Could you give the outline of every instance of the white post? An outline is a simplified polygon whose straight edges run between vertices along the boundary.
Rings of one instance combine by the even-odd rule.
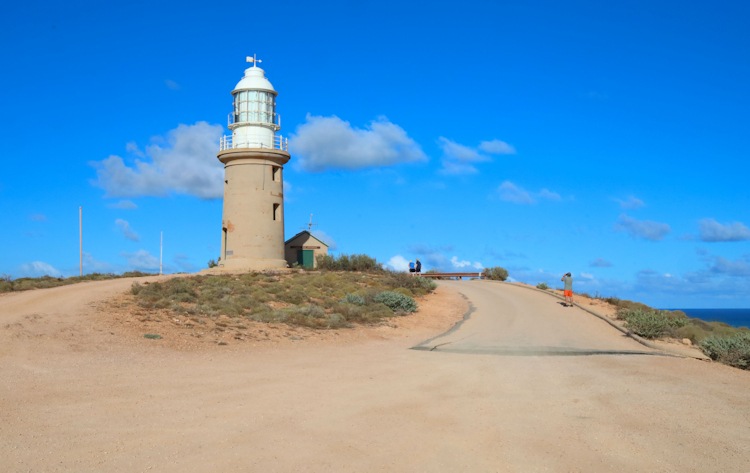
[[[82,276],[82,206],[79,206],[79,276]]]
[[[160,234],[160,264],[159,275],[162,275],[162,271],[163,265],[162,267],[163,253],[163,231],[161,231]]]

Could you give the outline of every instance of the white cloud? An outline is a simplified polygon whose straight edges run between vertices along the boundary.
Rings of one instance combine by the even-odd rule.
[[[174,264],[178,267],[180,271],[190,273],[195,272],[201,269],[191,262],[190,257],[184,254],[176,254],[173,258]],[[164,271],[166,272],[168,271],[165,267]]]
[[[131,229],[129,222],[122,219],[116,219],[114,224],[118,227],[125,238],[132,241],[139,241],[140,239],[139,235]]]
[[[737,260],[729,260],[722,257],[715,257],[713,263],[709,268],[712,273],[745,278],[750,276],[750,256],[746,256]]]
[[[392,256],[385,265],[386,267],[391,269],[395,271],[408,271],[408,267],[409,263],[404,257],[400,255]]]
[[[137,208],[137,205],[133,202],[129,200],[121,200],[117,202],[109,205],[108,206],[108,207],[117,209],[126,210],[132,210]]]
[[[49,264],[41,261],[33,261],[33,262],[22,264],[20,269],[23,276],[28,277],[38,277],[45,276],[60,277],[62,276],[62,272]]]
[[[589,100],[596,101],[608,100],[608,95],[605,93],[600,92],[595,90],[591,90],[583,94],[583,97]]]
[[[175,81],[170,79],[166,79],[164,82],[167,88],[173,90],[180,90],[180,85]]]
[[[308,115],[305,123],[298,126],[295,132],[290,138],[290,149],[295,157],[295,161],[302,169],[315,172],[330,169],[345,169],[352,170],[373,167],[388,166],[402,163],[426,161],[427,157],[419,146],[402,128],[382,117],[369,123],[366,128],[355,128],[349,123],[335,116],[325,117]]]
[[[507,143],[500,140],[495,139],[493,140],[480,142],[479,149],[485,152],[492,154],[515,154],[516,152],[515,148]]]
[[[450,261],[454,269],[458,269],[461,270],[474,268],[472,269],[483,270],[483,265],[479,262],[471,262],[467,260],[459,260],[457,256],[452,256]]]
[[[602,258],[598,258],[596,259],[590,263],[590,266],[603,268],[604,267],[612,267],[613,265],[612,263]]]
[[[618,202],[621,208],[631,210],[640,208],[645,206],[645,204],[642,200],[637,198],[634,196],[629,196],[625,199],[613,199]]]
[[[499,187],[497,191],[500,199],[504,201],[520,204],[533,204],[535,201],[529,192],[509,181],[504,181]]]
[[[90,163],[96,168],[97,178],[92,184],[105,190],[107,197],[163,196],[172,193],[188,194],[207,199],[221,198],[223,194],[223,167],[216,157],[223,128],[219,125],[211,125],[205,122],[199,122],[194,125],[181,125],[167,133],[166,138],[157,137],[152,139],[153,144],[147,146],[145,152],[140,152],[129,143],[128,149],[137,156],[132,166],[128,166],[121,157],[113,155],[103,160]]]
[[[704,219],[699,222],[700,228],[700,239],[705,242],[733,242],[750,240],[750,228],[739,222],[735,222],[724,225],[713,219]]]
[[[129,142],[127,143],[126,144],[126,151],[129,153],[141,158],[146,157],[146,155],[139,147],[136,142]]]
[[[444,246],[435,248],[424,244],[416,244],[411,246],[407,249],[409,253],[414,255],[414,259],[419,259],[423,264],[423,271],[431,270],[444,271],[450,271],[450,262],[446,255],[447,252],[452,252],[455,250],[450,246]]]
[[[490,157],[480,153],[478,149],[469,147],[455,142],[444,137],[439,137],[438,143],[446,157],[452,160],[463,162],[482,162],[491,161]]]
[[[386,264],[386,266],[395,270],[404,271],[408,270],[408,265],[409,261],[416,261],[418,258],[422,264],[422,271],[434,270],[440,272],[450,272],[454,271],[463,272],[473,272],[473,270],[481,271],[485,268],[481,262],[475,262],[461,259],[457,256],[448,257],[445,255],[456,250],[449,246],[434,248],[423,244],[412,245],[408,250],[408,254],[415,255],[408,259],[401,255],[397,255],[391,258]]]
[[[484,141],[476,148],[463,145],[441,136],[437,141],[443,152],[441,174],[458,175],[473,174],[478,172],[477,168],[472,163],[476,163],[492,161],[492,158],[487,154],[514,154],[516,149],[502,141],[498,140]]]
[[[561,200],[561,195],[544,188],[537,192],[531,192],[509,181],[504,181],[497,189],[496,194],[499,199],[504,201],[519,204],[533,204],[540,200],[550,200],[557,201]]]
[[[95,272],[100,273],[110,273],[118,271],[112,264],[105,262],[96,260],[90,253],[83,251],[83,266],[84,274]]]
[[[159,269],[159,262],[158,258],[152,255],[147,250],[139,250],[134,253],[122,253],[122,256],[126,258],[129,267],[135,270],[151,271]]]
[[[640,238],[652,241],[660,241],[672,230],[668,224],[653,221],[637,220],[627,215],[623,214],[615,225],[615,230],[620,231],[624,231],[634,238]]]
[[[750,257],[746,257],[732,261],[719,257],[715,257],[713,262],[705,269],[678,275],[650,270],[642,270],[637,273],[634,287],[637,291],[656,296],[679,294],[681,301],[691,297],[698,301],[704,301],[709,298],[730,300],[746,298],[746,294],[750,291]]]
[[[549,190],[545,188],[542,188],[537,194],[538,198],[545,200],[561,201],[561,196],[557,193]]]

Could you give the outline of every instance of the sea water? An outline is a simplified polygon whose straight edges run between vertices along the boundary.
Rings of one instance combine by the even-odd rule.
[[[714,321],[723,322],[731,326],[738,327],[750,327],[750,309],[666,309],[669,310],[679,310],[683,312],[689,317],[696,318],[709,322]]]

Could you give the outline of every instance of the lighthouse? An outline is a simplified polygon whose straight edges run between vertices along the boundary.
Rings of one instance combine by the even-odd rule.
[[[218,158],[224,165],[224,197],[223,204],[221,254],[218,265],[228,269],[247,270],[258,270],[286,267],[284,248],[283,167],[289,160],[288,140],[277,134],[280,129],[280,118],[276,113],[276,91],[258,64],[260,60],[253,56],[246,59],[252,65],[246,69],[242,78],[231,93],[233,97],[233,109],[228,118],[228,127],[232,134],[221,139]]]

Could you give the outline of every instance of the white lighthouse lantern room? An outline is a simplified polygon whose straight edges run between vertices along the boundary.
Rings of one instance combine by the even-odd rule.
[[[218,265],[228,269],[253,270],[287,267],[284,254],[283,167],[290,158],[287,140],[277,133],[280,129],[280,119],[276,112],[276,91],[258,64],[260,60],[253,56],[246,59],[252,65],[246,69],[244,75],[232,91],[233,109],[228,118],[228,127],[233,133],[221,139],[218,158],[225,166],[221,253]]]

